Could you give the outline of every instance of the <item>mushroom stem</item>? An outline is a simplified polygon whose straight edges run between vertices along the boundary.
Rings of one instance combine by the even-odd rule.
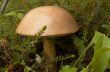
[[[56,72],[56,67],[54,58],[56,55],[55,51],[55,47],[54,43],[52,39],[44,38],[44,55],[45,61],[47,64],[48,65],[44,68],[46,68],[45,71],[46,72]]]

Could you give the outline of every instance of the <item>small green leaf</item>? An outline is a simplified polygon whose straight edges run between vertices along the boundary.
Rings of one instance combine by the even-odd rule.
[[[93,58],[91,62],[91,68],[95,70],[91,71],[92,72],[104,72],[108,65],[108,64],[110,57],[110,48],[101,48],[97,50],[94,54]]]
[[[16,16],[20,19],[22,19],[24,15],[23,13],[18,13],[18,16]]]
[[[83,68],[80,72],[88,72],[88,69],[87,68]]]
[[[19,12],[13,11],[10,12],[6,14],[3,15],[7,16],[11,16],[16,17],[19,19],[23,19],[21,18],[25,15],[24,14]]]
[[[110,57],[110,38],[109,38],[102,33],[101,33],[97,31],[96,31],[94,36],[92,40],[92,41],[94,44],[94,54],[92,60],[89,65],[90,65],[91,69],[92,69],[91,72],[104,72],[108,65],[108,64]]]
[[[79,55],[81,55],[86,49],[85,44],[84,46],[84,41],[79,38],[76,36],[74,36],[73,39],[73,41],[78,50]],[[78,63],[79,66],[83,60],[85,56],[85,52],[81,57]]]
[[[73,67],[71,67],[68,65],[64,66],[63,67],[60,71],[61,72],[77,72],[77,68]]]
[[[73,39],[74,44],[77,46],[79,55],[81,55],[83,53],[86,48],[84,44],[84,41],[79,38],[76,36],[74,36]]]

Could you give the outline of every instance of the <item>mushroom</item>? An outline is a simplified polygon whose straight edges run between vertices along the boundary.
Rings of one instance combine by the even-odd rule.
[[[43,7],[38,7],[33,9],[26,14],[21,21],[16,30],[16,34],[17,33],[21,35],[35,36],[39,31],[42,27],[46,25],[47,27],[43,34],[40,36],[43,36],[44,45],[43,43],[44,48],[43,49],[44,55],[46,62],[47,63],[51,63],[48,67],[47,65],[46,72],[56,72],[56,68],[55,63],[53,60],[54,59],[52,58],[56,56],[55,47],[53,39],[56,37],[58,37],[68,35],[76,32],[77,30],[78,32],[79,27],[73,17],[64,9],[60,7],[54,6],[41,6]]]

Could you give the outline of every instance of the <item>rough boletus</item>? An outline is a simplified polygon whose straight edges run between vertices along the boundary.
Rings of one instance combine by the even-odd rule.
[[[48,67],[47,65],[46,72],[56,72],[56,70],[55,63],[54,63],[52,58],[55,57],[56,54],[55,49],[54,43],[53,40],[55,37],[64,36],[69,34],[74,33],[79,29],[79,27],[73,17],[64,9],[60,7],[54,6],[41,6],[43,7],[38,7],[33,9],[26,14],[21,21],[16,30],[16,34],[17,33],[21,35],[35,36],[35,34],[37,34],[42,27],[46,25],[47,27],[43,34],[42,35],[44,38],[43,37],[44,41],[44,56],[47,63],[51,63]]]

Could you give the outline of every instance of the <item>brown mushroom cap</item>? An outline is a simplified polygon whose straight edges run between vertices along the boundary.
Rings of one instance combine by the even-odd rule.
[[[76,32],[79,28],[79,27],[74,19],[67,11],[60,7],[54,6],[43,6],[41,7],[40,7],[33,9],[25,15],[23,19],[21,21],[16,30],[16,34],[17,33],[21,35],[29,35],[33,36],[39,32],[39,29],[40,31],[42,27],[46,25],[47,27],[43,34],[41,35],[44,36],[48,36],[46,37],[53,36],[60,36],[70,34]]]

